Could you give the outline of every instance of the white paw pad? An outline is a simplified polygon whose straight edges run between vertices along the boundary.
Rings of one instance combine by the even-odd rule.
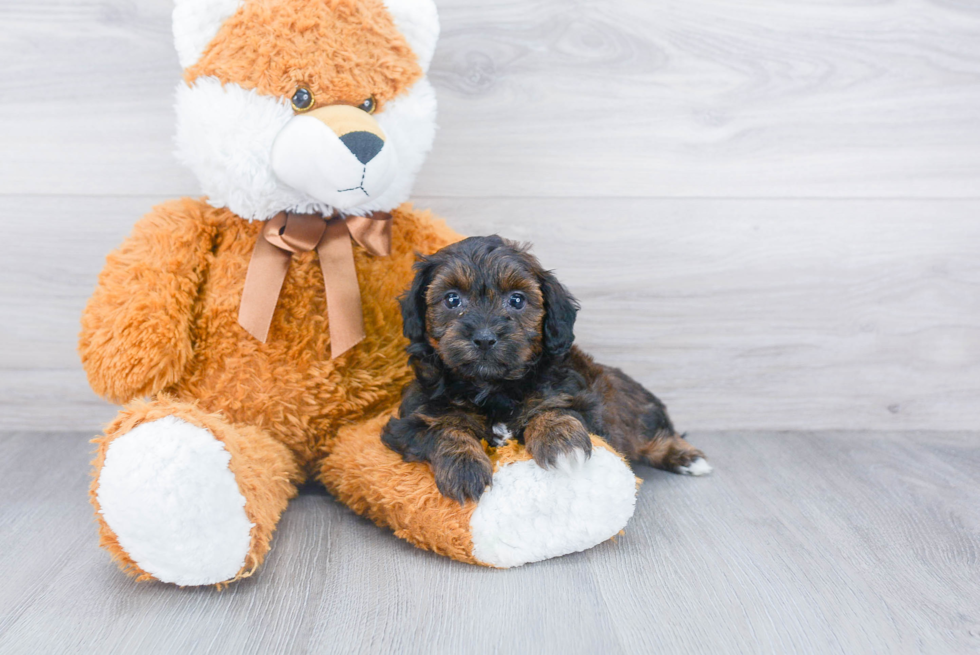
[[[481,498],[471,520],[474,557],[483,563],[502,568],[508,568],[584,550],[610,539],[622,530],[632,516],[636,500],[636,477],[619,456],[603,448],[594,448],[590,458],[575,456],[550,469],[543,469],[532,461],[522,461],[500,467],[493,476],[493,485]]]
[[[709,475],[713,470],[713,467],[708,463],[706,459],[699,457],[686,466],[681,466],[677,468],[676,472],[684,475],[699,476]]]
[[[109,445],[99,479],[97,496],[103,518],[116,535],[120,545],[137,565],[159,580],[180,585],[201,585],[218,583],[235,577],[244,564],[249,550],[252,524],[245,513],[245,500],[229,467],[231,457],[222,443],[205,430],[174,417],[168,417],[155,421],[141,424]]]

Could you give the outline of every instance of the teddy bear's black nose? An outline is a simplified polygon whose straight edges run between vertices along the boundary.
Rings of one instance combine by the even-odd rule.
[[[366,164],[370,161],[380,152],[384,145],[384,141],[376,135],[366,131],[355,131],[342,136],[339,138],[362,164]]]

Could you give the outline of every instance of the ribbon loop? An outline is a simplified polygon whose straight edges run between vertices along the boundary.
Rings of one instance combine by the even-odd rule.
[[[326,224],[323,216],[311,214],[296,214],[281,212],[267,222],[262,234],[265,239],[280,249],[295,253],[312,251],[319,243],[326,229]]]
[[[351,216],[346,219],[347,226],[353,239],[372,255],[386,257],[391,255],[391,215],[383,212],[376,212],[367,216]]]
[[[266,222],[259,233],[246,276],[239,312],[239,324],[262,343],[266,341],[279,295],[288,270],[292,254],[317,250],[323,276],[327,306],[332,358],[339,356],[361,341],[365,336],[360,292],[353,255],[352,239],[374,256],[389,256],[391,251],[391,214],[378,212],[366,217],[324,217],[320,215],[281,212]]]

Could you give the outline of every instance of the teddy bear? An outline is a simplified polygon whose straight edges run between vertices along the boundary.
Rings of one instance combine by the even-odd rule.
[[[347,506],[416,546],[468,563],[504,568],[584,550],[620,534],[633,512],[638,482],[623,458],[596,437],[591,457],[550,468],[539,467],[517,442],[487,449],[495,466],[491,486],[478,502],[459,503],[440,495],[427,464],[405,462],[381,443],[380,435],[410,377],[397,298],[410,285],[416,253],[427,254],[461,238],[436,217],[407,203],[411,187],[435,137],[436,97],[426,75],[440,29],[432,0],[176,0],[172,25],[183,76],[176,91],[177,157],[195,173],[205,197],[170,200],[152,209],[108,258],[83,316],[78,350],[93,390],[123,408],[97,439],[91,493],[102,545],[130,575],[180,585],[222,585],[255,573],[268,552],[278,520],[300,484],[316,480]]]

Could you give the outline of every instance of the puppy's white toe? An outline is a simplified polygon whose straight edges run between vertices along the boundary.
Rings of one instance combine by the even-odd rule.
[[[699,457],[688,465],[679,467],[676,470],[677,473],[685,475],[698,476],[702,476],[710,474],[713,470],[713,467],[709,464],[705,458]]]

